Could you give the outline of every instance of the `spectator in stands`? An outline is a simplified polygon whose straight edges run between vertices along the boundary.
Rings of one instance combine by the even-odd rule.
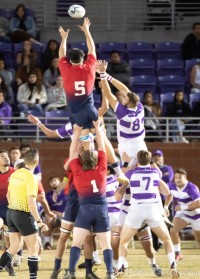
[[[17,100],[19,104],[18,107],[22,117],[26,114],[28,113],[29,114],[30,113],[37,116],[43,116],[43,104],[46,104],[47,100],[47,95],[46,90],[44,86],[39,80],[38,82],[37,76],[34,71],[28,74],[28,82],[25,83],[21,85],[18,89],[17,96]]]
[[[184,60],[186,60],[196,58],[200,58],[200,22],[195,22],[192,27],[192,30],[193,32],[186,36],[183,42],[182,47],[182,56]]]
[[[9,128],[8,124],[10,123],[11,119],[6,119],[6,117],[12,117],[12,109],[11,107],[5,100],[6,93],[1,90],[0,91],[0,135],[6,135]]]
[[[10,20],[10,26],[11,38],[13,43],[18,43],[23,42],[26,40],[30,40],[30,41],[38,43],[39,42],[35,40],[36,34],[36,26],[34,18],[31,17],[26,15],[26,9],[24,5],[22,4],[18,4],[15,10],[15,15]]]
[[[26,63],[26,60],[29,60],[31,63],[32,64],[36,66],[38,61],[38,56],[37,52],[33,49],[32,44],[32,42],[28,40],[25,40],[23,46],[23,50],[17,53],[16,58],[16,66],[19,67],[21,65]]]
[[[52,59],[56,57],[58,57],[59,48],[59,44],[56,40],[52,39],[48,41],[46,48],[42,56],[42,60],[43,70],[44,71],[50,67]]]
[[[6,94],[5,101],[10,105],[12,105],[14,102],[14,96],[13,91],[11,86],[7,86],[4,79],[2,75],[0,73],[0,90],[6,93],[5,96]]]
[[[162,113],[162,109],[160,104],[159,103],[154,101],[153,97],[153,93],[149,90],[150,91],[145,91],[144,93],[142,102],[144,106],[145,117],[149,117],[150,119],[145,118],[145,122],[146,136],[148,136],[147,141],[152,141],[150,142],[156,141],[160,141],[161,139],[162,134],[161,131],[158,131],[161,129],[160,124],[160,120],[157,118],[161,117]],[[152,139],[151,137],[152,135]]]
[[[183,135],[183,133],[186,127],[186,124],[190,122],[188,120],[187,122],[186,118],[191,116],[192,114],[190,106],[188,102],[184,101],[184,92],[180,90],[177,90],[175,93],[174,99],[172,105],[168,107],[167,114],[167,116],[172,117],[174,117],[170,124],[170,130],[173,130],[172,134],[173,138],[172,137],[173,142],[179,142],[188,143],[188,141]],[[186,119],[182,120],[184,119],[179,119],[179,117],[184,117]]]
[[[45,112],[47,111],[59,109],[65,109],[67,104],[66,95],[63,85],[63,83],[62,76],[58,76],[56,80],[56,85],[52,87],[50,87],[47,91],[47,99],[48,97],[47,105],[45,108]]]
[[[4,79],[5,83],[7,86],[11,86],[12,80],[13,80],[12,73],[12,72],[6,69],[5,66],[5,61],[2,59],[0,59],[0,74]]]
[[[9,151],[10,162],[10,166],[13,167],[14,167],[15,163],[18,162],[19,158],[20,160],[21,155],[20,148],[17,146],[12,146]]]
[[[110,61],[108,62],[107,73],[109,74],[126,85],[128,88],[130,84],[130,79],[131,71],[130,67],[127,63],[122,61],[122,59],[120,55],[120,52],[113,50],[110,54]],[[115,87],[111,88],[113,93],[115,93],[116,89]]]
[[[196,65],[194,65],[191,71],[190,78],[190,83],[192,87],[191,89],[191,93],[200,93],[200,62]]]
[[[10,37],[8,36],[9,28],[9,22],[5,17],[1,16],[0,17],[0,42],[10,43],[11,41]]]
[[[61,182],[60,178],[56,176],[51,176],[49,181],[49,185],[51,189],[52,190],[46,193],[46,197],[50,210],[55,214],[57,218],[53,219],[45,215],[44,223],[49,225],[48,226],[49,228],[48,232],[43,233],[44,243],[44,249],[47,250],[52,250],[51,243],[52,234],[55,228],[59,228],[61,225],[61,221],[62,217],[68,197],[65,193],[64,191],[65,185],[66,187],[66,182]]]
[[[16,73],[15,79],[16,79],[17,86],[19,86],[23,83],[29,82],[28,81],[28,77],[31,72],[34,72],[36,74],[38,82],[42,82],[42,72],[40,68],[35,66],[35,63],[27,57],[24,58],[24,63],[20,66],[19,67]]]
[[[58,65],[59,60],[58,57],[56,57],[52,59],[50,66],[44,73],[43,78],[43,82],[46,88],[51,88],[49,87],[55,86],[57,77],[60,75],[60,71]]]

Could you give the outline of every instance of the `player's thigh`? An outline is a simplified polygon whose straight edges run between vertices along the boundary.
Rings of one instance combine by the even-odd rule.
[[[136,228],[130,227],[125,223],[122,229],[120,239],[120,245],[127,244],[128,244],[128,243],[133,236],[137,233],[138,229]]]
[[[160,224],[160,226],[152,228],[151,229],[156,235],[157,237],[161,239],[162,242],[166,242],[166,241],[171,239],[170,236],[169,232],[164,222],[162,223],[164,224]]]
[[[89,233],[90,233],[90,231],[86,229],[78,227],[74,227],[73,234],[73,241],[72,246],[76,246],[80,248],[81,248],[81,247]]]
[[[99,240],[102,250],[108,249],[112,249],[111,246],[111,233],[109,230],[108,232],[98,233],[96,233],[97,237],[98,241]]]
[[[79,208],[79,204],[78,199],[75,199],[69,198],[65,207],[65,209],[62,216],[61,227],[63,227],[65,229],[70,229],[74,225],[78,212]]]
[[[84,204],[80,206],[78,212],[77,217],[75,221],[74,227],[76,227],[88,230],[89,232],[91,229],[91,227],[93,222],[95,218],[96,210],[96,205],[95,205]]]
[[[194,232],[195,237],[196,241],[198,241],[200,244],[200,230],[197,231],[193,230]]]
[[[172,228],[171,228],[170,232],[173,233],[178,233],[188,225],[189,223],[186,217],[185,219],[184,216],[178,215],[181,217],[175,217],[173,220],[174,227]]]

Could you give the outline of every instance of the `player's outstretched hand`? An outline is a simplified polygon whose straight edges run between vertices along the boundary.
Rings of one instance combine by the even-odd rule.
[[[91,24],[90,19],[87,17],[85,17],[83,23],[82,27],[81,25],[78,25],[79,28],[85,33],[85,32],[89,32],[89,28]]]
[[[28,121],[36,125],[40,120],[39,119],[39,118],[31,114],[30,113],[27,117]]]
[[[108,63],[107,61],[103,60],[98,60],[97,65],[98,72],[101,73],[106,72],[107,67]]]
[[[76,133],[81,134],[82,128],[83,127],[81,127],[76,124],[74,124],[73,127],[73,132]]]
[[[70,29],[68,29],[65,31],[61,25],[59,28],[60,37],[61,35],[62,39],[63,39],[67,38],[69,33]]]
[[[93,126],[94,124],[95,129],[99,129],[100,126],[102,122],[100,117],[96,120],[98,121],[93,121]]]

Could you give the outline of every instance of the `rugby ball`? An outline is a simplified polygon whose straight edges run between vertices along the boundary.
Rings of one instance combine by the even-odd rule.
[[[74,18],[78,18],[76,19],[84,17],[85,13],[85,8],[83,6],[79,5],[71,5],[68,10],[68,15],[69,13],[70,17]]]

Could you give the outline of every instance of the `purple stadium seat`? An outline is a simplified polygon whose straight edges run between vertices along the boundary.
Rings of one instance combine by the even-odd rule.
[[[3,17],[8,18],[8,12],[5,10],[0,8],[0,17]]]
[[[128,51],[129,60],[131,59],[142,58],[153,59],[154,57],[154,45],[152,43],[140,42],[135,42],[131,43],[127,43],[127,53]]]
[[[155,60],[149,59],[141,59],[143,58],[139,59],[129,60],[129,64],[131,68],[131,73],[133,76],[136,75],[152,75],[152,76],[156,75],[156,65]]]
[[[181,43],[167,42],[160,42],[162,43],[158,43],[155,45],[156,55],[157,59],[161,59],[172,58],[180,59],[181,57]]]
[[[69,116],[69,112],[66,110],[51,110],[53,111],[49,111],[45,113],[45,124],[59,124],[61,125],[66,124]],[[65,119],[48,119],[52,117],[53,118],[61,118],[61,117]]]
[[[168,93],[162,94],[160,94],[160,103],[162,108],[163,114],[164,115],[166,115],[167,109],[170,103],[172,104],[173,102],[175,93],[169,92]]]
[[[160,90],[160,93],[175,92],[177,90],[182,90],[184,93],[185,89],[185,78],[183,76],[173,75],[166,75],[164,76],[160,76],[158,77]]]
[[[157,77],[152,76],[148,75],[138,75],[130,78],[131,89],[137,93],[138,92],[143,92],[147,90],[151,90],[154,93],[158,92],[157,91]]]
[[[0,51],[5,52],[12,52],[12,43],[10,43],[0,42]]]
[[[167,75],[179,75],[184,76],[185,73],[184,68],[184,64],[183,60],[175,59],[167,58],[169,59],[165,59],[159,60],[157,62],[157,66],[158,76]]]

